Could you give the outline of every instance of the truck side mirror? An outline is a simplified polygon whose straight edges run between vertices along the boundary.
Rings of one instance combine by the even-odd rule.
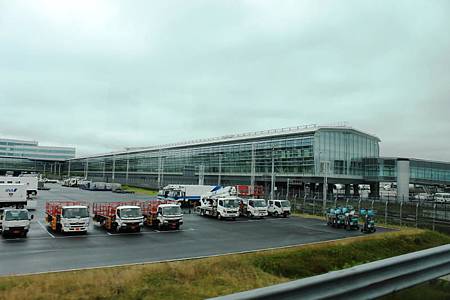
[[[30,218],[30,220],[34,219],[34,215],[31,215]]]

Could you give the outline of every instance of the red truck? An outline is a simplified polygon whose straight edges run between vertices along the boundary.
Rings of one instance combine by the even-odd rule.
[[[104,227],[108,230],[112,230],[118,232],[124,230],[128,231],[139,232],[143,226],[143,220],[144,218],[141,211],[141,207],[140,203],[136,202],[107,202],[103,203],[93,203],[93,217],[94,221],[98,222]]]
[[[53,231],[62,232],[74,232],[87,233],[89,226],[89,207],[86,203],[75,201],[53,201],[51,202],[47,202],[45,207],[46,217],[46,221]]]
[[[146,225],[156,227],[159,229],[165,228],[178,230],[183,223],[183,218],[180,206],[176,201],[170,200],[151,200],[149,201],[140,202],[140,206],[144,217],[144,221]]]

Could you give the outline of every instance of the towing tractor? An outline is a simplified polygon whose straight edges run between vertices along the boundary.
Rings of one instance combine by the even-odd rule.
[[[7,208],[0,212],[0,228],[4,237],[11,236],[16,236],[24,238],[26,237],[30,227],[30,220],[33,219],[33,215],[30,216],[28,210],[24,209]]]
[[[180,205],[176,201],[166,200],[152,200],[150,201],[141,202],[141,207],[144,218],[144,223],[149,226],[156,227],[159,229],[173,229],[178,230],[183,223],[183,217]]]
[[[72,232],[87,233],[90,222],[89,210],[89,206],[87,204],[80,202],[72,201],[60,202],[54,201],[52,202],[47,202],[45,207],[46,211],[46,219],[45,217],[47,223],[53,231],[58,232],[68,233]]]
[[[141,229],[144,223],[144,218],[141,209],[140,204],[136,202],[108,202],[104,203],[93,203],[93,217],[94,221],[99,222],[101,226],[108,230],[117,232],[124,231],[140,232]]]
[[[289,201],[287,200],[269,200],[268,203],[268,214],[276,217],[280,216],[287,217],[291,214],[291,205]]]
[[[240,214],[246,216],[250,218],[262,218],[267,216],[268,215],[267,204],[265,200],[263,199],[241,199],[240,204]]]
[[[229,197],[216,197],[202,198],[200,205],[200,215],[204,216],[208,216],[217,217],[218,220],[225,219],[230,219],[235,220],[239,215],[239,206],[241,199],[237,197],[227,196]]]

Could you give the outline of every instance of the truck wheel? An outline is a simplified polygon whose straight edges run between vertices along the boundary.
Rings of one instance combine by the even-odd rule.
[[[273,216],[277,218],[278,217],[278,213],[276,210],[274,213],[273,211]]]
[[[27,236],[27,232],[23,232],[21,235],[22,238],[26,238]]]
[[[220,220],[222,220],[222,217],[220,213],[217,214],[217,219]]]

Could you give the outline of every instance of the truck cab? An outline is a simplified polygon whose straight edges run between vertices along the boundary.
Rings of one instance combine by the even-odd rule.
[[[87,206],[79,205],[74,206],[63,206],[62,209],[60,224],[61,232],[87,232],[89,225],[90,221],[89,216],[89,211]]]
[[[33,215],[29,216],[28,210],[24,209],[20,209],[6,208],[0,214],[0,227],[2,231],[2,236],[17,236],[25,238],[26,237],[30,227],[30,220],[33,219]]]
[[[235,218],[239,216],[239,205],[240,199],[236,197],[225,197],[223,198],[218,198],[217,201],[217,218],[219,219],[226,218],[230,218],[234,220]]]
[[[130,230],[139,232],[143,226],[144,218],[141,211],[141,208],[138,206],[125,205],[127,206],[118,206],[116,209],[116,215],[115,220],[116,226],[116,231],[125,230]]]
[[[157,219],[157,224],[158,228],[164,227],[174,229],[179,229],[183,222],[183,217],[180,205],[176,204],[160,204],[158,207],[156,219]]]
[[[265,200],[263,199],[243,199],[240,206],[241,214],[251,218],[255,217],[262,218],[268,215],[267,204]]]
[[[286,217],[290,215],[291,213],[291,205],[289,201],[287,200],[269,200],[268,203],[268,214],[276,217],[281,216]]]

